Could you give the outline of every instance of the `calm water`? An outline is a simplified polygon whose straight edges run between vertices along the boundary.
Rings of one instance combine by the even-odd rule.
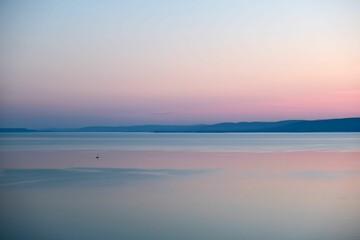
[[[153,133],[0,133],[0,150],[7,150],[80,150],[148,150],[213,151],[253,151],[257,152],[262,151],[299,151],[312,150],[335,151],[360,151],[360,133],[228,133],[224,134],[220,133],[163,133],[159,134]]]
[[[360,239],[360,133],[282,134],[161,134],[139,133],[15,133],[0,135],[0,239],[105,239],[133,239],[180,240],[197,239],[292,240],[351,240]]]

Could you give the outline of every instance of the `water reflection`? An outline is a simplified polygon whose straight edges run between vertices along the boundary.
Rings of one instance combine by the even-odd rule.
[[[127,184],[134,182],[149,181],[155,179],[169,178],[210,172],[210,170],[198,170],[160,169],[129,169],[107,168],[71,168],[69,169],[4,169],[0,170],[0,188],[7,189],[11,189],[15,187],[22,188],[36,188],[41,187],[45,188],[62,187],[105,187],[115,185]]]
[[[220,239],[229,240],[247,239],[258,240],[311,240],[358,240],[360,235],[360,151],[337,151],[338,147],[324,151],[297,151],[241,152],[227,151],[223,147],[221,151],[159,150],[86,150],[80,149],[62,150],[43,147],[42,151],[33,147],[27,150],[5,150],[0,152],[0,239],[42,239],[113,240],[117,239],[134,240],[180,240],[197,239],[216,240]],[[95,157],[97,152],[102,156],[98,161]]]
[[[135,169],[84,169],[40,170],[5,170],[1,171],[0,191],[2,197],[0,223],[3,227],[1,234],[2,239],[101,239],[256,239],[293,239],[297,240],[312,239],[326,240],[331,239],[355,239],[359,236],[360,208],[359,171],[305,171],[281,170],[275,169],[246,169],[193,170]]]

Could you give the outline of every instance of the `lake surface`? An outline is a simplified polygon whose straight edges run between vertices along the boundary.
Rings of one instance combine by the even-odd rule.
[[[117,133],[0,133],[0,239],[74,239],[133,240],[151,239],[162,240],[169,239],[180,240],[197,239],[216,240],[220,239],[269,240],[354,240],[360,239],[360,133],[273,133],[187,134]]]
[[[0,133],[0,150],[108,150],[146,150],[197,151],[226,152],[231,151],[241,152],[297,151],[315,150],[332,151],[360,151],[360,133],[200,133],[97,133]]]

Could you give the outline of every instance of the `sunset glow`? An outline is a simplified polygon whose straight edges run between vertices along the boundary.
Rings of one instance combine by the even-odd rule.
[[[360,2],[355,0],[321,1],[230,1],[34,1],[30,3],[19,1],[1,1],[0,6],[1,39],[0,44],[1,93],[0,97],[1,127],[76,127],[92,125],[177,124],[253,121],[268,121],[288,119],[311,119],[360,116]]]

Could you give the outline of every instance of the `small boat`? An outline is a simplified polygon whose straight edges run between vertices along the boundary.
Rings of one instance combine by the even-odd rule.
[[[99,159],[99,155],[97,153],[96,159]]]

